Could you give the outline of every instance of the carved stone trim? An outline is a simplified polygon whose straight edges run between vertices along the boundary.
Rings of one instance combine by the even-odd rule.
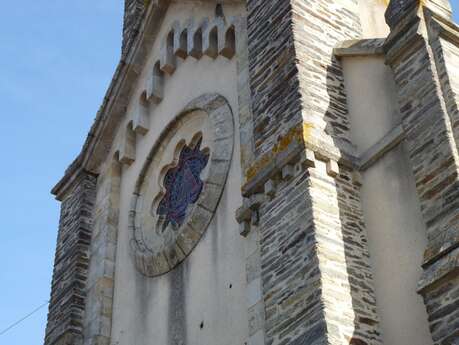
[[[216,94],[205,94],[189,103],[185,108],[163,131],[153,147],[142,169],[133,194],[129,215],[129,229],[132,233],[131,238],[131,244],[137,269],[146,276],[153,277],[169,272],[184,260],[190,254],[205,232],[213,217],[225,186],[232,158],[234,143],[234,122],[232,110],[225,98]],[[208,166],[208,174],[203,179],[204,187],[196,203],[192,205],[185,221],[177,230],[178,235],[172,242],[167,244],[163,250],[156,252],[147,247],[143,241],[142,230],[136,219],[142,198],[142,186],[145,180],[149,168],[166,137],[180,125],[180,120],[190,113],[199,110],[206,112],[211,125],[212,135],[212,142]]]

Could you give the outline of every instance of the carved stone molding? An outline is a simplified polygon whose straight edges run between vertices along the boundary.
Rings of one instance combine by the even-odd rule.
[[[228,103],[222,96],[215,94],[206,94],[192,101],[163,131],[151,151],[138,178],[132,199],[129,215],[129,229],[131,233],[131,244],[137,269],[146,276],[153,277],[166,273],[173,269],[187,257],[197,244],[207,229],[212,219],[224,189],[226,182],[232,158],[234,142],[234,123],[232,111]],[[186,214],[180,222],[164,222],[164,215],[157,212],[159,204],[166,194],[164,180],[166,174],[179,165],[180,156],[184,147],[196,149],[208,156],[205,167],[199,177],[201,190],[197,197],[186,205]],[[181,138],[180,128],[194,118],[199,117],[198,121],[205,129],[192,134],[192,139]],[[175,152],[172,157],[162,157],[171,151]],[[161,164],[167,160],[166,166]]]

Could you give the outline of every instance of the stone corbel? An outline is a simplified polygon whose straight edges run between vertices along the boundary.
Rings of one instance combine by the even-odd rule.
[[[250,197],[243,200],[243,204],[236,212],[236,219],[240,225],[239,229],[240,235],[246,237],[249,233],[252,226],[257,226],[259,221],[259,210],[262,204],[265,202],[266,198],[264,194],[255,194]]]

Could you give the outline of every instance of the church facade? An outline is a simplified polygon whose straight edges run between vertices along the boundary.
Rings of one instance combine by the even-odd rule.
[[[45,345],[305,345],[334,344],[371,345],[459,345],[459,27],[453,23],[449,0],[286,0],[126,0],[121,59],[83,148],[52,192],[62,202]]]

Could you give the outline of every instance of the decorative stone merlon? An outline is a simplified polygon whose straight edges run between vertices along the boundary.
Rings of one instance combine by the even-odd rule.
[[[214,59],[218,56],[218,42],[219,34],[218,36],[219,27],[219,23],[216,21],[210,23],[206,20],[202,25],[203,41],[202,39],[203,49],[203,53],[208,56]]]
[[[148,102],[152,102],[154,104],[159,104],[162,100],[164,96],[164,76],[162,71],[160,67],[160,61],[157,61],[153,68],[153,72],[150,79],[147,82],[145,93],[145,97]]]
[[[153,66],[152,71],[140,96],[135,107],[129,126],[126,128],[122,142],[117,152],[121,163],[131,165],[135,160],[136,134],[145,135],[149,129],[149,108],[151,104],[155,105],[161,103],[164,97],[165,73],[173,75],[177,67],[177,57],[184,59],[190,56],[200,60],[204,54],[214,59],[221,55],[231,60],[235,53],[235,18],[229,18],[226,23],[222,18],[206,19],[196,26],[190,19],[182,28],[180,22],[174,22],[167,35],[162,40],[159,58]]]
[[[117,152],[119,158],[119,162],[123,164],[130,165],[135,161],[136,151],[136,135],[132,127],[132,122],[130,122],[127,127],[123,133],[124,135],[120,142],[120,147]]]
[[[145,93],[143,93],[140,100],[137,104],[133,118],[132,123],[133,129],[137,134],[144,135],[148,132],[149,128],[149,124],[148,103],[146,100]]]
[[[180,27],[180,23],[176,22],[173,26],[174,30],[174,44],[173,49],[174,55],[182,59],[186,59],[188,56],[188,48],[187,50],[188,44],[188,29],[189,25],[187,25],[183,28]]]
[[[163,41],[161,45],[161,50],[160,68],[162,71],[171,75],[175,72],[176,68],[176,57],[174,53],[174,31],[171,31]]]

